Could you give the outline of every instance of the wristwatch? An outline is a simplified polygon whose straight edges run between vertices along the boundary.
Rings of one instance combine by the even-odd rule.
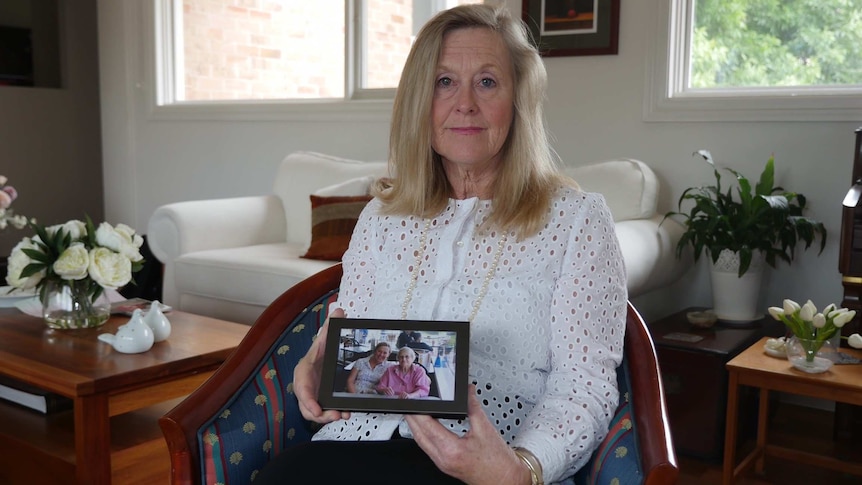
[[[514,447],[513,450],[520,460],[526,465],[530,472],[531,480],[531,485],[544,485],[542,468],[541,464],[535,456],[529,451],[523,448]]]

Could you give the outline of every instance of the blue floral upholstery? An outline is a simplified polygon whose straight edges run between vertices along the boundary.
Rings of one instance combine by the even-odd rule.
[[[250,483],[262,467],[279,451],[292,444],[310,440],[313,431],[310,424],[302,418],[293,391],[293,369],[310,346],[318,330],[324,323],[330,304],[336,300],[338,292],[334,289],[304,310],[272,346],[268,357],[222,409],[198,430],[198,444],[201,457],[201,475],[203,483],[215,485],[246,484]]]
[[[624,358],[617,370],[617,380],[620,393],[620,401],[610,426],[609,433],[594,453],[590,460],[575,476],[574,483],[581,485],[634,485],[643,483],[644,479],[638,444],[637,431],[633,414],[632,398],[628,359]]]
[[[250,485],[262,467],[282,449],[309,440],[314,431],[313,425],[302,418],[293,389],[293,369],[310,346],[338,294],[335,288],[303,309],[271,346],[262,346],[264,358],[249,376],[223,406],[213,405],[214,413],[205,412],[197,422],[202,424],[188,427],[190,448],[198,451],[200,460],[189,461],[189,453],[172,454],[172,459],[187,463],[200,471],[200,483],[211,485]],[[626,339],[626,355],[617,371],[620,401],[608,434],[590,460],[575,476],[564,481],[567,485],[632,485],[645,483],[674,483],[676,479],[675,459],[671,448],[661,463],[644,465],[638,433],[642,433],[662,444],[670,442],[667,428],[654,428],[655,423],[645,422],[640,430],[635,427],[632,382],[643,392],[643,370],[655,365],[655,356],[645,324],[630,305]],[[657,385],[652,399],[641,400],[640,407],[652,400],[664,403],[656,367],[651,371],[652,379]],[[628,346],[637,339],[647,339],[646,354],[629,353],[643,344]],[[175,483],[198,483],[183,472]],[[214,383],[203,395],[210,396],[222,389]],[[629,362],[637,362],[639,367],[632,369]],[[651,425],[653,432],[644,432]]]

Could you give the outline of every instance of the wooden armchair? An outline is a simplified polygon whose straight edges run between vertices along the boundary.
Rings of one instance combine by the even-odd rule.
[[[174,485],[203,484],[248,485],[266,462],[287,446],[311,439],[313,425],[302,418],[292,391],[293,369],[308,348],[336,298],[341,276],[341,266],[337,265],[320,272],[287,290],[264,311],[236,350],[209,380],[176,407],[159,420],[169,448],[171,463],[171,480]],[[610,483],[613,478],[624,484],[675,484],[678,471],[666,415],[665,401],[654,348],[646,326],[637,311],[629,304],[625,345],[625,359],[618,372],[621,399],[608,436],[587,465],[575,477],[575,483]]]

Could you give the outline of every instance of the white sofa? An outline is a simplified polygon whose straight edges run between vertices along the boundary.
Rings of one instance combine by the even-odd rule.
[[[158,208],[149,221],[147,236],[151,251],[164,265],[163,301],[180,310],[248,324],[253,323],[266,306],[290,286],[335,263],[301,258],[311,242],[311,212],[309,195],[322,189],[362,177],[387,175],[386,162],[360,162],[309,152],[297,152],[286,157],[280,166],[270,195],[171,203]],[[659,184],[653,171],[641,161],[621,159],[565,169],[586,190],[603,194],[612,212],[627,271],[629,295],[634,297],[671,283],[681,276],[687,266],[675,257],[675,248],[683,227],[669,218],[662,225],[662,215],[656,213]],[[361,195],[356,192],[338,195]]]

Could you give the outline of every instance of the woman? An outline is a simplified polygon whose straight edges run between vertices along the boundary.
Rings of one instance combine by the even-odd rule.
[[[392,349],[387,342],[379,342],[375,347],[374,352],[370,356],[356,360],[348,376],[346,386],[348,392],[352,393],[371,394],[375,394],[377,385],[389,365],[387,361]]]
[[[398,365],[387,368],[376,387],[377,393],[389,396],[396,396],[400,399],[412,399],[428,396],[431,382],[425,370],[419,365],[414,363],[416,359],[416,353],[409,347],[404,347],[399,350],[397,355]]]
[[[470,321],[471,331],[469,374],[472,382],[467,421],[438,420],[425,415],[398,416],[322,411],[316,400],[325,340],[319,337],[296,368],[294,387],[304,417],[325,424],[311,444],[284,451],[257,479],[295,473],[299,464],[337,453],[360,461],[398,454],[398,463],[421,470],[428,483],[523,484],[561,481],[583,466],[605,435],[618,399],[615,370],[622,358],[626,301],[625,272],[610,213],[602,196],[581,192],[556,168],[543,124],[542,107],[546,78],[541,58],[529,41],[524,26],[501,8],[472,4],[440,12],[421,29],[407,58],[395,100],[390,138],[390,167],[397,177],[365,207],[343,259],[344,274],[335,317]],[[414,438],[391,440],[392,434]]]

